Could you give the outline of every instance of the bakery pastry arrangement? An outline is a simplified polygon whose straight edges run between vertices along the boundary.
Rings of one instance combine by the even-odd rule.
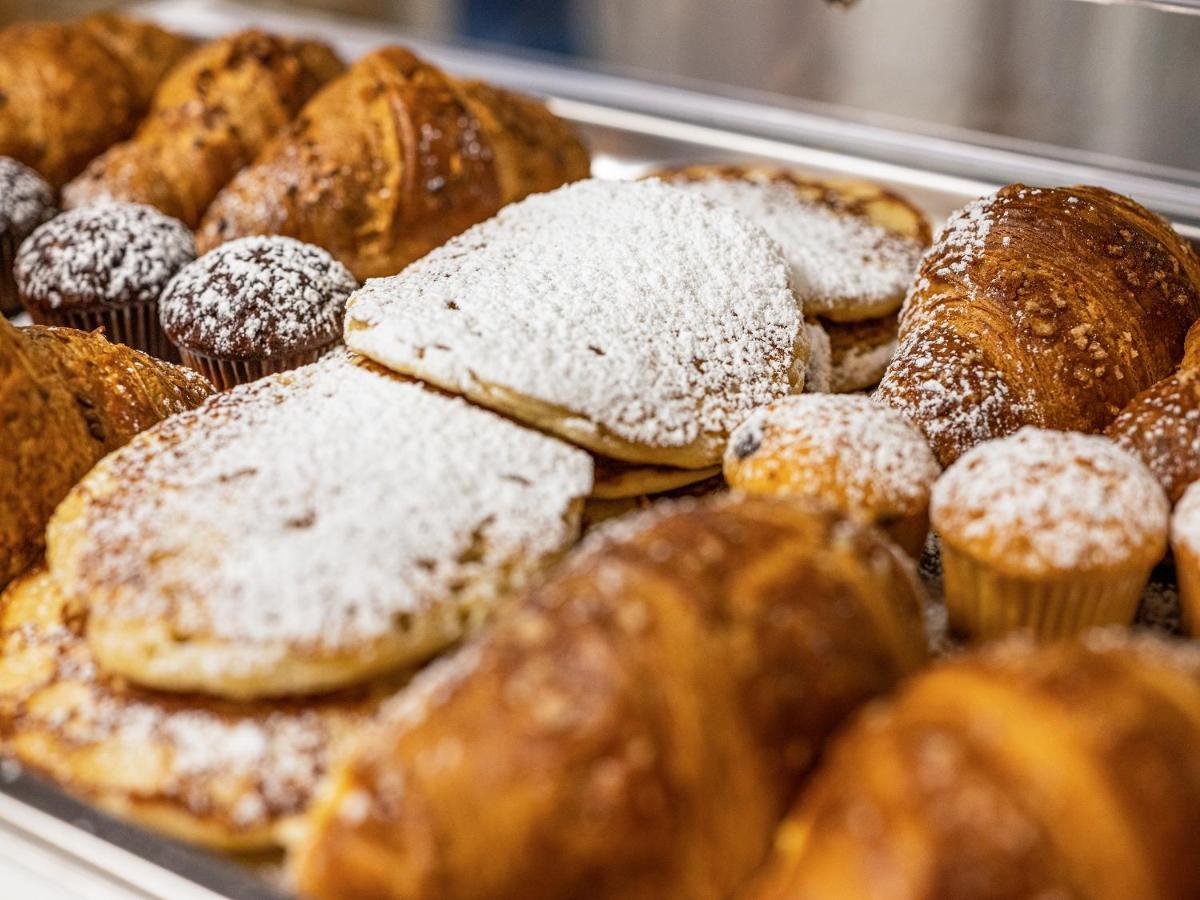
[[[492,898],[1195,898],[1200,889],[1190,845],[1200,820],[1200,556],[1200,258],[1164,219],[1104,188],[1008,186],[960,210],[936,232],[919,207],[885,187],[756,164],[676,165],[628,182],[592,179],[581,137],[537,100],[448,74],[400,47],[380,48],[346,67],[323,42],[248,31],[205,43],[112,15],[0,31],[0,248],[0,300],[25,308],[35,325],[0,324],[0,756],[107,811],[173,837],[233,855],[284,853],[289,886],[304,898]],[[65,91],[112,115],[49,114]],[[1177,592],[1179,628],[1145,627]],[[16,85],[14,62],[46,65],[46,78]]]

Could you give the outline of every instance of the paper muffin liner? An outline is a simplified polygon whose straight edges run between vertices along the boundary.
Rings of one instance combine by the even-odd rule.
[[[1042,640],[1073,636],[1093,626],[1131,623],[1153,566],[1129,566],[1124,569],[1074,573],[1066,578],[1041,579],[1005,575],[943,543],[942,552],[945,601],[951,630],[975,639],[991,639],[1016,631],[1028,630]]]
[[[12,315],[20,312],[22,308],[18,290],[14,279],[13,268],[19,243],[9,234],[0,234],[0,315]]]
[[[87,309],[43,309],[30,304],[28,310],[33,321],[37,324],[68,327],[86,331],[102,328],[110,341],[127,345],[162,360],[178,362],[180,357],[159,325],[157,300],[108,305]]]
[[[219,390],[224,391],[239,385],[254,381],[269,375],[291,370],[317,361],[336,344],[336,340],[316,349],[255,360],[224,359],[203,354],[181,347],[178,351],[183,364],[201,373]]]
[[[1196,635],[1200,630],[1200,556],[1181,544],[1177,542],[1173,547],[1183,626],[1187,634]]]

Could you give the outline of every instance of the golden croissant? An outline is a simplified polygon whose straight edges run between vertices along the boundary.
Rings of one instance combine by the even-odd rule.
[[[205,216],[196,236],[201,253],[226,240],[253,234],[285,234],[323,247],[339,258],[360,280],[394,273],[468,227],[493,215],[503,204],[588,176],[590,160],[572,127],[549,112],[541,102],[477,82],[456,80],[402,48],[389,46],[365,57],[310,101],[299,117],[220,193]]]
[[[922,429],[944,467],[977,443],[1009,434],[1024,425],[1089,432],[1103,430],[1136,394],[1170,374],[1181,360],[1185,333],[1200,315],[1200,263],[1194,250],[1163,220],[1127,198],[1096,187],[1038,189],[1015,184],[970,205],[953,217],[925,257],[902,312],[898,347],[875,396],[901,411]]]

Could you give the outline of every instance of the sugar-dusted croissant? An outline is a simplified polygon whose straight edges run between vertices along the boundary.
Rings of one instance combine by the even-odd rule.
[[[727,898],[763,860],[778,819],[829,731],[856,706],[923,663],[925,651],[912,566],[876,532],[827,512],[780,500],[735,497],[698,504],[681,501],[609,526],[539,589],[521,599],[484,637],[426,675],[385,716],[387,721],[332,778],[332,785],[294,859],[302,895],[323,898],[361,897],[452,900],[587,897],[596,900]]]
[[[164,363],[124,346],[108,342],[101,334],[38,326],[18,328],[0,318],[0,484],[0,587],[33,562],[43,550],[45,524],[61,498],[102,456],[128,441],[133,435],[169,415],[198,405],[212,390],[205,380],[190,370]]]
[[[193,47],[191,41],[155,26],[112,14],[97,14],[69,24],[37,23],[14,25],[0,31],[0,156],[14,157],[37,171],[56,188],[80,172],[90,160],[132,132],[149,105],[153,91],[168,70]]]
[[[195,228],[214,196],[292,118],[319,87],[342,71],[342,64],[326,45],[313,41],[284,38],[249,29],[198,48],[171,71],[155,94],[151,110],[133,138],[110,148],[64,189],[65,205],[75,206],[101,199],[147,203]]]
[[[1178,371],[1138,394],[1106,429],[1106,434],[1120,445],[1139,456],[1159,481],[1171,502],[1176,504],[1188,486],[1200,478],[1200,323],[1190,329],[1186,337],[1184,358]]]
[[[877,898],[883,900],[1021,900],[1028,898],[1179,900],[1200,896],[1200,856],[1194,849],[1200,826],[1200,655],[1193,647],[1100,630],[1082,642],[1036,648],[1025,642],[1005,643],[914,677],[892,703],[869,709],[836,743],[777,837],[777,853],[759,884],[742,895],[742,900],[825,900],[829,898]]]
[[[924,259],[902,313],[898,349],[876,393],[878,398],[902,411],[924,431],[944,467],[978,442],[1009,434],[1024,425],[1089,432],[1103,430],[1136,394],[1172,372],[1182,357],[1184,334],[1200,314],[1200,261],[1191,247],[1163,220],[1125,197],[1094,187],[1039,189],[1015,184],[966,207],[952,218]]]
[[[455,79],[403,49],[391,46],[366,56],[311,101],[299,117],[217,197],[198,231],[201,253],[224,241],[252,234],[285,234],[323,247],[339,258],[359,279],[392,274],[471,225],[491,216],[504,204],[589,175],[589,157],[572,128],[534,100],[480,83]]]

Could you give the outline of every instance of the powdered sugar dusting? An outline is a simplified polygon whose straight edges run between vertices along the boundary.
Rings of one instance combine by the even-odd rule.
[[[896,352],[897,342],[893,340],[878,345],[850,348],[838,357],[831,367],[830,391],[834,393],[845,393],[866,389],[877,383]]]
[[[923,242],[888,231],[863,216],[806,200],[785,183],[756,180],[716,177],[671,182],[678,187],[700,193],[737,210],[759,225],[779,243],[790,269],[793,286],[807,314],[852,310],[864,304],[875,305],[892,297],[898,306],[924,250]]]
[[[658,181],[627,183],[584,181],[514,204],[390,278],[370,280],[350,301],[345,340],[353,349],[394,368],[476,397],[479,384],[494,384],[566,409],[632,443],[657,447],[684,447],[709,436],[723,437],[752,408],[789,392],[795,380],[800,317],[779,250],[765,233],[732,210]]]
[[[266,826],[279,817],[302,813],[328,767],[335,748],[351,729],[362,727],[377,708],[378,700],[346,697],[295,704],[287,701],[236,706],[210,700],[156,695],[134,689],[99,672],[80,632],[63,618],[63,607],[44,572],[24,581],[19,590],[44,592],[35,607],[23,602],[6,610],[5,630],[0,635],[0,719],[10,743],[28,764],[51,773],[85,794],[115,790],[129,793],[130,799],[169,803],[235,830]],[[64,745],[68,754],[94,753],[98,759],[137,760],[137,772],[132,775],[100,764],[72,763],[52,748]]]
[[[726,473],[735,487],[745,477],[768,477],[780,492],[840,500],[851,512],[872,518],[883,513],[910,513],[924,508],[940,468],[920,433],[896,412],[877,405],[863,395],[823,395],[790,396],[755,411],[732,435],[726,453]]]
[[[195,411],[171,418],[105,460],[78,489],[87,503],[81,517],[62,526],[74,530],[80,551],[70,566],[82,593],[93,597],[120,594],[110,616],[167,617],[184,633],[214,634],[224,639],[338,649],[395,632],[398,615],[455,615],[454,598],[464,591],[484,592],[506,578],[518,584],[532,568],[573,541],[577,531],[576,501],[591,492],[592,466],[589,455],[488,412],[363,365],[342,351],[318,363],[216,396]]]
[[[24,239],[32,230],[51,216],[55,212],[54,195],[48,183],[31,168],[9,157],[0,156],[0,235],[19,241]]]
[[[191,232],[180,222],[147,205],[104,203],[68,210],[36,229],[20,247],[14,273],[24,301],[53,309],[68,306],[94,307],[108,303],[150,302],[156,300],[170,278],[196,255]]]
[[[1164,551],[1169,505],[1160,487],[1142,463],[1104,437],[1026,427],[1006,438],[985,443],[964,454],[934,486],[931,508],[932,523],[944,542],[951,541],[957,546],[986,545],[988,556],[1015,567],[1060,570],[1116,565],[1136,555],[1154,556]]]
[[[259,358],[317,348],[336,340],[340,334],[345,301],[358,285],[351,273],[327,251],[285,236],[252,236],[225,243],[184,268],[171,281],[160,300],[160,315],[164,329],[174,342],[199,352],[226,357]]]
[[[1139,456],[1155,475],[1172,501],[1178,501],[1186,488],[1200,476],[1200,377],[1196,372],[1184,370],[1159,382],[1139,395],[1119,414],[1106,431],[1119,445]]]

